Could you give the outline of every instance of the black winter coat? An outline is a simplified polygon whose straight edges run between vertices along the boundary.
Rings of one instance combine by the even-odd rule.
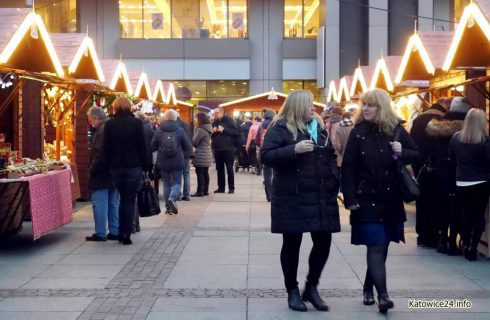
[[[457,132],[451,139],[449,149],[449,157],[451,162],[456,168],[456,181],[472,182],[481,181],[490,181],[490,138],[486,137],[485,141],[477,144],[463,143],[459,141],[459,139],[461,132]]]
[[[141,120],[136,118],[130,111],[122,110],[116,113],[114,117],[105,123],[104,140],[104,150],[108,163],[110,169],[120,169],[125,168],[142,167],[144,171],[152,168],[145,168],[148,162],[143,128],[143,124]]]
[[[176,122],[184,131],[188,140],[189,140],[189,143],[191,143],[193,137],[192,136],[192,132],[191,128],[188,123],[187,123],[180,118],[178,118]],[[186,158],[190,158],[193,156],[193,152],[192,147],[190,150],[186,150],[184,153],[184,157]]]
[[[160,126],[155,133],[151,145],[153,151],[158,151],[162,143],[163,135],[163,131],[170,132],[176,132],[177,144],[177,148],[174,156],[170,157],[167,157],[160,153],[160,150],[157,158],[157,165],[161,172],[166,171],[170,171],[183,170],[185,166],[184,158],[184,154],[189,152],[192,148],[191,144],[184,131],[175,121],[166,120],[162,122]]]
[[[96,131],[91,142],[89,150],[89,187],[91,191],[95,191],[109,188],[111,185],[111,178],[106,159],[106,157],[103,151],[104,139],[104,123],[102,123]]]
[[[241,143],[243,146],[246,145],[246,144],[248,137],[251,126],[252,128],[253,123],[251,122],[246,122],[241,125]]]
[[[454,134],[462,129],[466,113],[453,112],[449,111],[442,118],[431,120],[427,126],[426,130],[429,142],[431,146],[430,156],[431,156],[434,168],[436,168],[436,178],[437,188],[436,192],[442,196],[454,195],[456,190],[456,165],[450,161],[448,152],[451,138]]]
[[[236,143],[239,138],[239,130],[233,120],[227,116],[224,116],[222,119],[214,121],[212,124],[213,129],[218,127],[221,125],[224,129],[223,133],[217,132],[212,132],[212,149],[215,151],[234,151],[236,147],[237,143]]]
[[[309,135],[299,131],[297,140],[293,140],[284,120],[279,120],[267,131],[261,150],[261,162],[265,165],[273,168],[272,194],[271,201],[271,233],[298,233],[319,231],[334,232],[340,231],[339,210],[337,202],[337,196],[339,188],[339,172],[337,167],[335,154],[330,140],[326,138],[325,134],[318,126],[318,143],[313,152],[302,154],[295,154],[295,144],[303,140],[311,140]]]
[[[150,169],[153,165],[153,157],[152,153],[151,144],[154,134],[154,132],[151,123],[147,120],[143,122],[144,138],[145,138],[146,158],[147,162],[146,167]]]
[[[393,136],[389,136],[379,130],[377,125],[363,120],[352,129],[345,150],[342,166],[342,186],[346,208],[359,203],[360,208],[351,211],[350,220],[351,224],[367,222],[383,222],[400,223],[406,221],[406,216],[400,186],[400,181],[390,142],[394,141]],[[399,159],[406,164],[412,163],[417,160],[419,154],[416,145],[406,130],[401,128],[399,141],[402,145],[402,155]]]

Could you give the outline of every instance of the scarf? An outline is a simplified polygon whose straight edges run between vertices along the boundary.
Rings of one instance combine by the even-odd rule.
[[[306,126],[307,130],[310,135],[310,137],[314,140],[315,144],[317,143],[318,139],[318,124],[316,119],[314,119],[312,120],[306,124]]]

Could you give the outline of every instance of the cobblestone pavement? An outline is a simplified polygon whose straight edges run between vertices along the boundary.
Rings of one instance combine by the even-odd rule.
[[[22,234],[0,245],[0,319],[273,319],[381,319],[386,317],[378,313],[376,307],[363,306],[360,300],[365,269],[365,248],[351,245],[347,212],[342,210],[342,232],[335,234],[329,259],[319,287],[331,308],[331,312],[325,314],[313,310],[300,314],[287,310],[279,260],[281,237],[269,233],[269,205],[265,200],[260,177],[240,172],[237,176],[237,193],[233,195],[222,194],[181,203],[179,215],[154,217],[141,219],[143,231],[133,236],[134,246],[122,246],[114,242],[88,243],[83,240],[93,229],[90,206],[81,204],[77,209],[74,222],[32,243],[29,239],[28,224]],[[392,244],[388,261],[388,288],[397,307],[387,316],[392,319],[427,319],[443,317],[449,319],[488,319],[490,315],[490,262],[482,257],[476,262],[470,263],[460,257],[450,257],[438,254],[432,250],[416,247],[412,212],[406,227],[407,244]],[[472,309],[408,309],[408,299],[469,299],[472,303]],[[298,279],[304,282],[311,240],[305,235],[301,256]]]

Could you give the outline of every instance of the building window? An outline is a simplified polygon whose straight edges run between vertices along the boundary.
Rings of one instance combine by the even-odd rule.
[[[470,2],[470,0],[454,0],[454,21],[459,22],[462,16],[463,12],[465,8]]]
[[[40,15],[48,31],[52,33],[73,33],[78,32],[77,21],[77,9],[76,4],[77,0],[45,0],[35,2],[36,13]],[[21,8],[26,7],[26,0],[13,0],[11,1],[0,1],[0,8]]]
[[[182,80],[177,80],[173,81],[164,81],[164,88],[168,87],[169,83],[173,83],[176,90],[177,97],[182,100],[188,101],[196,105],[201,101],[208,100],[229,101],[249,96],[249,81],[245,80],[221,80],[213,81],[215,80],[204,81]]]
[[[230,38],[247,38],[247,0],[119,0],[119,11],[121,34],[121,38],[178,38],[209,38],[213,39]]]
[[[285,80],[287,81],[283,81],[283,93],[288,94],[294,90],[298,90],[302,89],[310,91],[313,95],[316,102],[323,102],[324,100],[322,96],[322,90],[318,89],[316,80]]]
[[[319,24],[320,0],[285,0],[284,11],[284,37],[289,38],[316,38],[318,30]]]

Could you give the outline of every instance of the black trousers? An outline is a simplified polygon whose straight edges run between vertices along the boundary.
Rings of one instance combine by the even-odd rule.
[[[428,171],[422,168],[418,180],[420,188],[420,196],[417,200],[416,205],[416,231],[420,240],[427,244],[436,244],[440,230],[444,228],[440,225],[446,225],[445,232],[447,235],[447,223],[442,222],[447,220],[448,213],[447,208],[440,208],[442,202],[435,201],[436,197],[437,183],[437,178],[435,170]]]
[[[200,193],[205,194],[209,192],[209,174],[208,167],[196,167],[195,170],[196,170],[197,180],[197,193]]]
[[[298,286],[297,277],[300,250],[303,234],[301,233],[285,233],[283,236],[283,244],[281,252],[281,264],[284,276],[285,286],[288,291],[297,287]],[[309,258],[309,271],[307,277],[307,281],[310,285],[314,286],[318,285],[321,274],[328,258],[331,244],[332,236],[330,232],[311,232],[311,237],[313,242],[313,246]]]
[[[134,221],[135,208],[137,193],[140,187],[142,174],[142,167],[134,167],[132,168],[115,169],[111,171],[112,178],[116,185],[116,187],[120,194],[119,219],[119,234],[124,237],[130,237]]]
[[[225,190],[225,167],[226,165],[226,170],[228,177],[228,186],[229,190],[235,190],[234,179],[234,170],[233,165],[234,163],[235,151],[231,150],[229,151],[215,151],[215,156],[216,166],[218,178],[218,190]]]
[[[487,205],[489,200],[490,184],[488,182],[471,186],[461,187],[457,187],[457,194],[458,200],[461,204],[462,218],[462,235],[463,239],[467,244],[471,240],[476,243],[480,239],[485,227],[485,216]]]

